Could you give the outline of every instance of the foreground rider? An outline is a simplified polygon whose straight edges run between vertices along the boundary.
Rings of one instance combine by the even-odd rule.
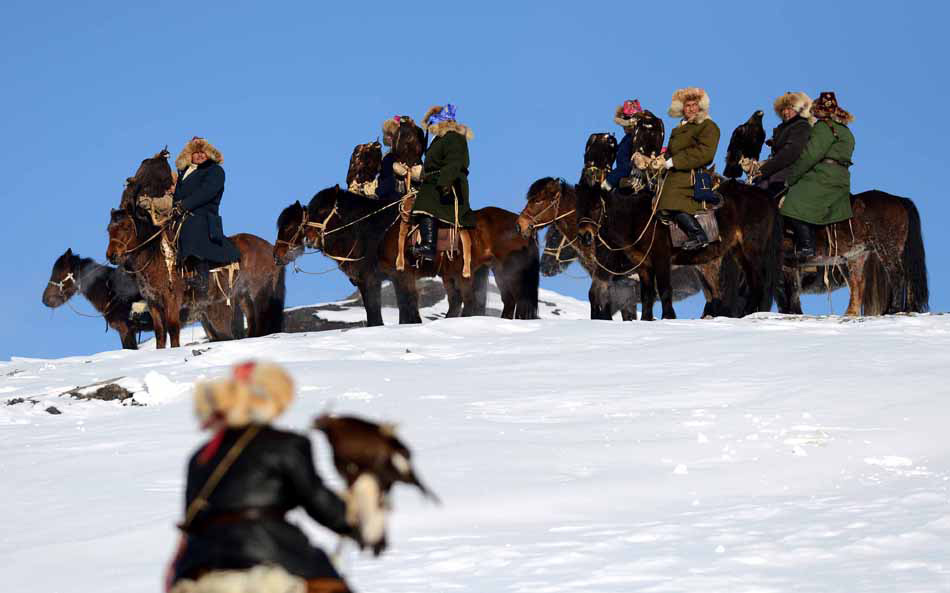
[[[694,171],[710,166],[714,160],[720,136],[720,129],[709,117],[710,98],[702,88],[684,88],[674,92],[668,112],[670,116],[683,118],[671,133],[666,154],[654,161],[654,167],[668,169],[663,184],[658,206],[665,216],[673,219],[687,235],[687,241],[681,246],[685,250],[693,250],[705,247],[710,241],[694,215],[703,210],[703,205],[693,199],[695,179]]]
[[[405,192],[404,179],[408,171],[403,163],[397,163],[392,148],[396,133],[401,123],[406,122],[415,125],[411,117],[403,115],[398,115],[384,121],[382,125],[382,138],[384,146],[390,147],[390,151],[382,158],[376,193],[377,198],[388,202],[402,197]],[[412,181],[420,179],[422,169],[421,165],[414,165],[412,169]]]
[[[257,593],[347,593],[348,588],[323,551],[311,545],[303,531],[284,516],[299,505],[309,516],[336,533],[355,537],[356,531],[346,522],[344,502],[323,484],[315,469],[310,440],[305,436],[273,428],[268,424],[284,411],[293,399],[293,383],[286,371],[274,364],[248,362],[235,367],[232,378],[199,384],[195,394],[195,411],[204,428],[215,431],[215,436],[197,450],[188,463],[183,536],[165,579],[172,593],[196,593],[208,591],[253,591]]]
[[[207,296],[210,268],[232,263],[240,259],[240,253],[224,235],[219,209],[224,189],[225,173],[221,166],[222,156],[216,148],[204,139],[196,136],[188,142],[176,159],[176,165],[179,175],[173,202],[177,211],[183,215],[179,245],[179,262],[194,271],[194,275],[186,283],[194,289],[197,296]]]
[[[429,131],[435,138],[426,152],[423,167],[423,180],[413,208],[413,216],[420,229],[421,243],[412,247],[415,257],[426,259],[436,259],[437,223],[466,228],[475,227],[475,217],[469,204],[468,168],[469,164],[468,141],[474,136],[467,126],[457,123],[455,105],[448,104],[430,108],[422,119]]]
[[[785,182],[793,164],[798,160],[810,137],[811,127],[815,122],[811,114],[812,99],[805,92],[787,92],[775,100],[773,105],[776,114],[782,119],[782,123],[774,129],[770,142],[771,152],[769,159],[758,165],[758,185],[772,196],[776,197],[784,192],[786,186]]]
[[[827,225],[850,219],[852,215],[850,200],[850,174],[849,170],[856,140],[847,125],[855,120],[853,116],[839,106],[834,92],[822,92],[812,107],[812,115],[819,121],[811,127],[809,139],[800,156],[790,168],[786,181],[789,188],[779,210],[795,234],[796,252],[801,260],[815,255],[815,225]]]
[[[618,188],[629,191],[633,172],[633,134],[644,111],[637,99],[623,101],[625,102],[615,110],[614,122],[622,127],[625,135],[617,147],[614,167],[601,184],[602,188],[608,192]]]

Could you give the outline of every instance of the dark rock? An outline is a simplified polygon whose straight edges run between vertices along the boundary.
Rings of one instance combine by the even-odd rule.
[[[45,411],[51,414],[56,415],[62,414],[62,413],[59,409],[54,406],[49,406]]]
[[[90,393],[81,393],[78,389],[67,393],[75,399],[89,400],[93,399],[107,401],[123,401],[132,397],[133,394],[128,390],[115,383],[111,383],[103,386]]]

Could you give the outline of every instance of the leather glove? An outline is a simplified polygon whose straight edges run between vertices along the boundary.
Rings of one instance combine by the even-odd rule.
[[[421,164],[417,165],[413,165],[410,170],[411,175],[411,179],[415,181],[421,181],[423,169]]]
[[[650,158],[646,156],[639,152],[633,154],[632,160],[634,165],[637,169],[644,170],[648,168],[650,164]]]
[[[650,167],[655,170],[661,170],[666,168],[666,159],[661,156],[655,156],[650,162]]]
[[[611,184],[605,179],[601,182],[600,186],[602,190],[609,192],[613,189]]]
[[[407,174],[408,170],[407,166],[403,163],[399,162],[394,162],[392,168],[394,173],[399,176],[403,177]]]

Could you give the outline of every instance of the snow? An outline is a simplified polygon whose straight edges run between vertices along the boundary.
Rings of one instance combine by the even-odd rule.
[[[192,416],[191,390],[196,381],[220,376],[236,361],[259,356],[286,364],[298,383],[298,398],[279,425],[304,431],[314,415],[328,409],[397,423],[422,477],[445,502],[436,507],[408,488],[396,490],[388,553],[378,560],[349,548],[340,566],[356,590],[371,592],[452,591],[534,593],[648,591],[653,592],[950,591],[950,380],[950,316],[928,315],[857,320],[759,315],[739,320],[686,320],[629,323],[588,321],[586,305],[552,293],[541,297],[572,313],[528,322],[486,318],[440,319],[423,324],[292,334],[159,351],[114,351],[54,360],[16,358],[0,365],[0,496],[0,566],[6,591],[133,593],[157,590],[181,520],[184,461],[203,438]],[[60,397],[62,392],[117,377],[143,406]],[[312,433],[321,475],[339,488],[324,440]],[[332,550],[336,540],[302,515],[293,515],[315,540]],[[17,397],[37,401],[1,405]]]

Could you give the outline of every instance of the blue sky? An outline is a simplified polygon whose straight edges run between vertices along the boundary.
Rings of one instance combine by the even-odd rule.
[[[2,258],[4,285],[0,357],[82,354],[118,347],[117,336],[103,333],[103,321],[79,317],[65,307],[52,312],[39,302],[52,264],[66,248],[103,261],[109,209],[118,204],[123,182],[143,159],[168,144],[174,155],[193,134],[207,137],[223,152],[227,183],[222,209],[226,233],[250,232],[274,241],[276,216],[284,206],[344,179],[352,146],[379,137],[382,119],[401,112],[420,117],[429,105],[456,102],[460,121],[473,127],[471,179],[473,207],[495,205],[519,211],[530,182],[547,174],[576,179],[588,133],[619,130],[611,121],[615,106],[627,97],[638,97],[645,107],[664,115],[674,88],[702,86],[711,94],[711,115],[724,132],[717,160],[721,168],[729,133],[755,109],[765,109],[767,129],[777,124],[770,102],[785,90],[836,90],[841,105],[856,115],[853,190],[879,189],[913,198],[922,214],[934,311],[949,308],[943,255],[950,238],[940,227],[948,218],[946,189],[938,189],[947,172],[947,130],[946,3],[845,3],[683,2],[662,4],[608,2],[297,3],[202,2],[193,4],[113,2],[47,4],[19,2],[5,3],[5,30],[0,42],[2,129]],[[288,274],[288,305],[340,299],[353,289],[340,273],[317,277]],[[571,276],[542,280],[542,286],[586,299],[588,283],[576,269]],[[696,298],[676,306],[680,317],[696,317],[703,303]],[[813,296],[804,302],[808,313],[828,313],[828,299]],[[314,254],[299,262],[308,270],[325,270],[333,263]],[[848,291],[837,292],[832,309],[843,313]],[[92,311],[85,299],[74,299],[77,310]]]

